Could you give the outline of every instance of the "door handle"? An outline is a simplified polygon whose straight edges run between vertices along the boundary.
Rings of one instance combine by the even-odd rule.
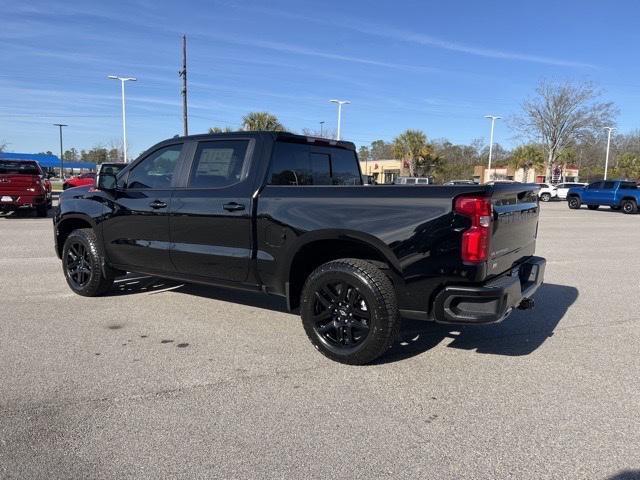
[[[159,200],[156,200],[152,202],[148,205],[152,208],[155,209],[167,208],[167,204],[166,203]]]
[[[226,204],[225,205],[224,203],[223,208],[228,211],[240,211],[245,209],[245,205],[239,204],[235,202],[231,202]]]

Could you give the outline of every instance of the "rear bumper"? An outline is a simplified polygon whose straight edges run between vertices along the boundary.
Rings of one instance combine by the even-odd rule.
[[[546,259],[539,257],[532,257],[508,273],[493,279],[481,286],[447,286],[436,296],[433,313],[436,322],[446,323],[482,324],[499,322],[508,316],[515,307],[522,306],[531,307],[531,302],[522,300],[528,299],[532,296],[543,282],[546,263]]]
[[[44,204],[47,200],[47,196],[44,194],[37,195],[0,195],[0,199],[3,196],[7,196],[11,197],[12,201],[0,201],[0,211],[9,211],[16,210],[20,208],[35,208],[36,206]]]

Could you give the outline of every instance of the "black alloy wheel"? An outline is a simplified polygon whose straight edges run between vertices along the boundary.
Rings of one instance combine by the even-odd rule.
[[[350,258],[344,258],[325,263],[314,270],[306,280],[301,296],[301,316],[305,331],[312,344],[326,357],[345,364],[360,365],[369,363],[386,352],[392,345],[399,332],[400,320],[395,290],[389,277],[379,268],[369,261]]]
[[[91,278],[92,270],[91,260],[86,246],[81,241],[74,241],[69,244],[65,257],[67,277],[76,289],[81,289],[87,285]]]
[[[568,200],[568,207],[571,209],[579,209],[581,205],[580,199],[579,198],[574,196],[575,197],[570,197]]]
[[[365,340],[370,330],[370,321],[371,317],[370,310],[365,299],[356,286],[344,281],[333,282],[329,281],[318,286],[314,294],[315,298],[313,309],[314,330],[320,339],[335,348],[344,349],[350,349],[359,345]]]
[[[622,209],[625,214],[633,214],[637,213],[638,209],[638,207],[635,201],[633,200],[627,199],[629,200],[624,200],[622,204]]]
[[[64,243],[62,255],[63,270],[69,287],[77,294],[90,297],[102,295],[110,289],[116,275],[115,271],[105,264],[105,260],[94,232],[89,228],[75,230],[70,233]]]

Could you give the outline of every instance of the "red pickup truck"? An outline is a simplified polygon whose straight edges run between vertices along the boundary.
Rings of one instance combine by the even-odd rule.
[[[51,207],[52,199],[51,183],[46,178],[40,166],[36,161],[4,160],[0,159],[0,214],[21,209],[35,209],[38,216],[47,217],[47,210]]]

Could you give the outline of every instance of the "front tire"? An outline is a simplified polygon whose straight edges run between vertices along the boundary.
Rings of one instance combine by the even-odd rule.
[[[573,196],[568,198],[568,207],[571,209],[578,209],[580,208],[581,204],[580,198],[575,196]]]
[[[107,292],[112,286],[114,279],[109,268],[105,266],[106,276],[103,271],[104,258],[93,230],[88,228],[73,231],[66,239],[63,250],[62,259],[65,278],[70,288],[79,295],[90,297],[99,296]]]
[[[399,332],[400,320],[394,288],[390,280],[381,270],[371,263],[363,260],[346,258],[325,263],[312,272],[306,281],[301,295],[301,316],[305,331],[312,344],[325,356],[340,363],[355,365],[363,365],[371,362],[383,354],[391,347]]]
[[[624,200],[622,203],[622,209],[625,214],[633,214],[637,213],[638,209],[637,203],[633,200],[629,199],[628,200]]]
[[[549,202],[551,199],[551,195],[548,193],[544,193],[540,195],[540,200],[543,202]]]

